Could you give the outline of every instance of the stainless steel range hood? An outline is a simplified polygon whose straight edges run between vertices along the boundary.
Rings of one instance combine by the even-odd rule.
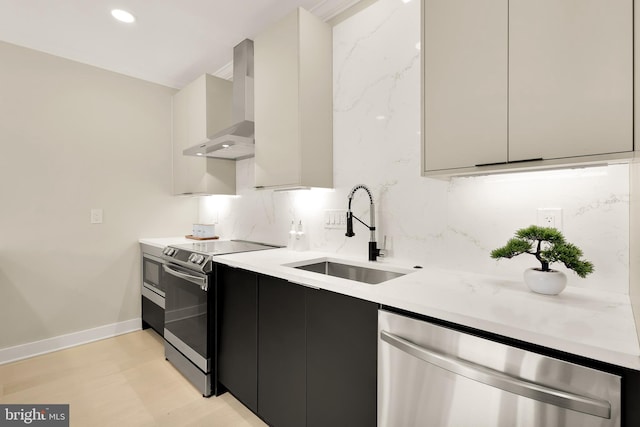
[[[232,115],[233,125],[209,136],[207,140],[184,150],[182,154],[187,155],[240,160],[246,158],[253,157],[255,152],[254,135],[254,87],[253,40],[246,39],[233,48],[233,96]]]

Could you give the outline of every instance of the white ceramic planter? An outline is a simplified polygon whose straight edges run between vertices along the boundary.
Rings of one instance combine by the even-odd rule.
[[[557,295],[566,287],[567,281],[566,275],[562,272],[554,270],[547,271],[543,271],[538,268],[529,268],[524,271],[524,280],[528,287],[534,292],[549,295]]]

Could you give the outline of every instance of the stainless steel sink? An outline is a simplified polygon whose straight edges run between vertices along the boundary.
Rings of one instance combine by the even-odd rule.
[[[313,263],[294,266],[294,268],[332,276],[356,281],[369,284],[378,284],[407,274],[409,271],[405,272],[391,271],[387,270],[370,268],[361,266],[345,264],[331,261],[314,261]]]

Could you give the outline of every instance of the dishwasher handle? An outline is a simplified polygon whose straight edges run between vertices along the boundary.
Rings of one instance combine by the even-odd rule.
[[[412,342],[385,331],[380,331],[380,339],[408,354],[453,373],[508,392],[560,407],[608,419],[611,417],[611,406],[608,401],[600,400],[549,387],[509,375],[484,366],[446,355],[420,346]]]
[[[208,281],[207,277],[201,277],[181,272],[172,268],[165,264],[163,264],[163,268],[165,272],[173,276],[180,278],[197,285],[204,291],[207,292],[208,290]]]

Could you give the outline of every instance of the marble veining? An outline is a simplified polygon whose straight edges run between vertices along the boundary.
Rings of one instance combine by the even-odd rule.
[[[628,195],[624,195],[610,194],[608,198],[604,200],[598,200],[588,205],[580,207],[575,213],[575,216],[583,215],[593,210],[606,209],[610,207],[615,204],[621,204],[628,205],[629,201]]]
[[[241,238],[287,245],[291,221],[302,222],[310,249],[366,259],[369,234],[359,223],[355,225],[356,237],[346,238],[344,229],[324,229],[324,209],[347,209],[347,193],[354,185],[362,183],[372,189],[377,209],[378,242],[386,235],[390,262],[452,269],[504,278],[506,286],[522,286],[522,271],[538,262],[532,257],[521,256],[510,260],[492,260],[489,255],[491,250],[504,244],[516,230],[537,222],[537,208],[563,208],[563,232],[569,241],[578,245],[595,265],[595,273],[582,280],[561,265],[556,267],[567,272],[570,286],[627,295],[629,287],[629,166],[624,164],[600,167],[461,178],[444,181],[420,176],[420,52],[417,45],[420,39],[420,1],[380,0],[334,27],[334,190],[283,192],[254,189],[254,160],[237,161],[238,198],[201,198],[200,220],[215,219],[218,224],[217,231],[223,238]],[[368,201],[358,196],[354,201],[354,213],[364,219],[368,218]],[[469,301],[476,306],[484,301]]]
[[[338,255],[334,252],[305,251],[301,252],[283,249],[226,255],[216,257],[217,262],[305,285],[340,293],[460,324],[625,367],[640,370],[640,350],[629,295],[575,287],[569,287],[557,297],[535,294],[528,290],[524,284],[498,276],[478,274],[429,266],[418,270],[407,264],[398,264],[385,261],[372,263],[350,255]],[[289,265],[322,258],[336,259],[374,268],[379,267],[397,271],[414,270],[409,274],[374,286],[297,269]],[[140,243],[161,248],[169,244],[189,242],[183,237],[153,239],[140,239]]]
[[[535,295],[522,284],[496,276],[469,273],[460,271],[429,267],[374,286],[292,268],[291,264],[327,257],[334,258],[336,253],[298,252],[285,249],[277,249],[255,253],[234,254],[217,257],[218,262],[268,275],[304,285],[325,289],[457,323],[552,348],[635,369],[640,369],[640,349],[628,295],[570,287],[558,296]],[[374,267],[373,263],[351,257],[341,258],[346,262],[353,262]],[[411,266],[390,264],[385,262],[374,266],[405,269]]]

